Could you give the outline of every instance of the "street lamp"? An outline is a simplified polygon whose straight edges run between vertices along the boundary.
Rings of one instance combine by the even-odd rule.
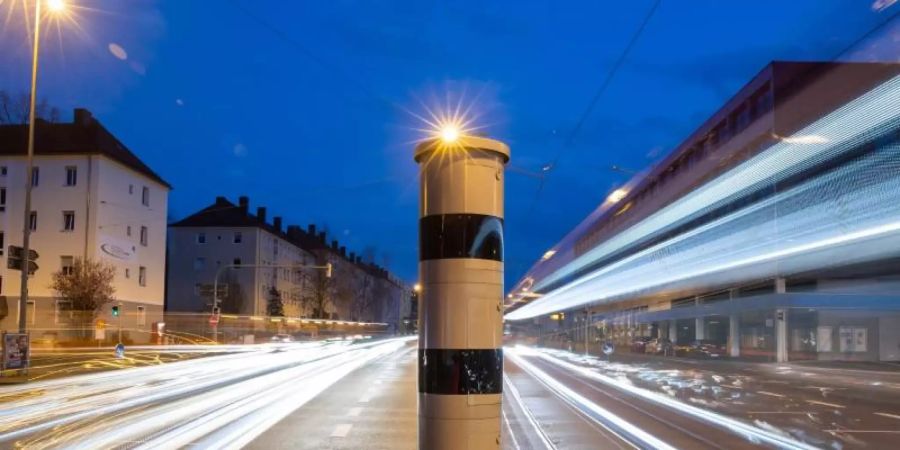
[[[23,235],[23,265],[21,277],[21,283],[19,311],[19,331],[24,334],[27,328],[26,313],[28,294],[29,262],[31,225],[30,221],[31,211],[31,198],[34,149],[35,117],[37,90],[37,81],[41,17],[41,4],[45,1],[51,13],[60,13],[65,10],[66,5],[64,0],[35,0],[35,20],[33,45],[30,104],[29,109],[28,133],[25,180],[24,220]]]

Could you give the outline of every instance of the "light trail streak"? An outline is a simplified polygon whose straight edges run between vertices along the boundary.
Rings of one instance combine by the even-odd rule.
[[[540,426],[532,413],[522,398],[518,390],[505,373],[504,378],[506,392],[508,392],[518,408],[522,411],[534,432],[539,438],[544,447],[548,449],[555,450],[557,448],[548,437],[544,429]]]
[[[649,237],[708,212],[752,190],[767,186],[773,187],[782,180],[872,142],[881,142],[879,150],[836,170],[779,193],[770,198],[598,269],[566,285],[546,293],[543,297],[508,314],[507,320],[519,320],[635,294],[645,294],[674,287],[665,283],[700,284],[694,277],[706,277],[703,284],[711,285],[750,279],[751,273],[726,274],[730,270],[772,262],[778,263],[752,272],[758,278],[777,276],[792,271],[813,270],[822,267],[807,257],[817,251],[832,250],[873,238],[884,239],[880,245],[861,246],[838,255],[836,260],[819,258],[832,264],[870,261],[895,254],[886,251],[895,241],[900,210],[893,206],[900,200],[897,164],[900,146],[886,141],[900,125],[896,104],[900,104],[900,77],[896,77],[800,131],[798,135],[824,136],[814,142],[798,144],[782,141],[592,249],[552,274],[536,282],[534,288],[538,290],[592,263]],[[643,271],[634,268],[642,264],[646,267]],[[879,160],[885,168],[873,164]],[[710,275],[722,276],[711,280]]]
[[[0,446],[13,443],[30,448],[106,448],[126,442],[139,443],[142,448],[169,448],[185,446],[202,440],[214,448],[235,448],[241,446],[357,368],[403,347],[407,338],[360,344],[335,343],[295,344],[255,346],[255,351],[177,362],[159,366],[144,367],[37,382],[0,391],[5,402],[0,419]]]
[[[556,394],[562,399],[584,413],[599,425],[624,441],[638,448],[650,448],[664,450],[674,450],[675,448],[618,416],[577,393],[521,357],[513,350],[506,348],[504,353],[510,356],[515,363]]]
[[[569,363],[544,352],[517,346],[513,348],[504,348],[505,354],[511,355],[519,365],[525,359],[520,355],[529,355],[538,357],[571,372],[602,383],[645,400],[670,408],[676,411],[707,423],[727,430],[744,437],[752,442],[761,442],[780,448],[802,450],[812,450],[816,447],[794,440],[789,437],[770,432],[722,415],[683,403],[666,395],[661,394],[629,384],[601,374],[588,368]],[[545,376],[551,379],[546,373],[540,372]]]

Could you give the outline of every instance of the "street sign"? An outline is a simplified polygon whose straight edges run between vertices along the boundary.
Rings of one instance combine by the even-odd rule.
[[[17,259],[23,259],[24,248],[19,246],[9,245],[8,248],[9,257]],[[39,259],[39,255],[34,249],[29,249],[29,260],[33,261]]]
[[[7,265],[8,269],[16,270],[21,271],[22,269],[23,260],[19,259],[7,258]],[[36,272],[39,268],[38,264],[33,261],[29,261],[28,264],[29,269],[29,273],[32,274]]]
[[[25,266],[24,263],[24,250],[21,246],[8,245],[8,251],[7,266],[9,269],[22,271]],[[39,267],[34,261],[38,259],[39,255],[35,250],[29,250],[28,257],[28,270],[30,274],[35,273]]]
[[[2,367],[3,370],[20,369],[27,369],[29,365],[30,355],[29,335],[24,333],[4,333],[2,341]]]
[[[219,323],[220,316],[218,314],[214,314],[210,316],[209,321],[210,325],[215,325]]]

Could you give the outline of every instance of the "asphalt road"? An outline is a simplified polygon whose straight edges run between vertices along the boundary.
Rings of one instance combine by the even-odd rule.
[[[411,449],[417,448],[415,342],[410,339],[363,343],[315,343],[249,346],[233,352],[160,364],[36,381],[24,385],[0,386],[0,448],[112,448]],[[891,448],[900,431],[898,400],[900,374],[804,367],[796,365],[736,365],[657,360],[608,362],[571,353],[507,347],[502,422],[503,449],[673,448],[692,449],[795,448]],[[69,357],[57,354],[61,365]]]

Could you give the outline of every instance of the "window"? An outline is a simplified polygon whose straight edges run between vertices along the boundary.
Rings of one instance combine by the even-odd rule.
[[[30,324],[34,325],[36,320],[36,303],[32,300],[28,300],[26,303],[27,307],[26,307],[28,319]]]
[[[137,326],[142,327],[146,325],[146,314],[145,307],[143,306],[138,306],[137,309]]]
[[[8,166],[0,166],[0,176],[6,176],[8,172],[7,167]]]
[[[125,268],[124,271],[124,275],[126,279],[129,279],[130,277],[130,270],[129,268]]]
[[[65,275],[70,275],[73,273],[74,259],[72,256],[60,256],[61,264],[61,272]]]
[[[37,213],[36,211],[32,211],[30,212],[29,223],[29,227],[31,231],[36,231],[37,229]]]
[[[0,211],[5,211],[6,201],[6,188],[0,188]]]
[[[5,248],[4,241],[4,234],[1,230],[0,232],[0,255],[4,255],[3,254]]]
[[[148,228],[145,226],[141,226],[140,233],[140,241],[141,245],[146,246],[148,245]]]
[[[63,220],[64,224],[63,231],[69,232],[74,231],[75,227],[75,215],[74,211],[63,211]]]
[[[77,182],[77,166],[68,166],[64,169],[66,170],[66,182],[65,186],[76,186]]]
[[[241,263],[241,258],[234,258],[233,261],[233,265],[240,265]]]
[[[142,188],[142,204],[145,206],[149,206],[149,188],[145,186],[145,187]]]
[[[206,242],[206,234],[201,232],[197,234],[196,241],[199,244],[205,244]]]
[[[194,270],[202,270],[205,268],[206,262],[206,258],[202,257],[196,257],[193,264]]]
[[[146,286],[146,281],[147,283],[146,276],[146,267],[142,266],[140,267],[139,268],[139,285],[142,286]]]
[[[129,188],[128,189],[129,195],[133,195],[134,190],[134,186],[131,184],[129,184]]]
[[[238,243],[242,243],[242,232],[235,232],[233,238],[233,243],[238,244]]]
[[[34,167],[32,168],[31,177],[31,182],[33,187],[37,187],[39,184],[39,167]]]
[[[126,228],[126,234],[128,237],[132,236],[132,228],[129,224]]]

